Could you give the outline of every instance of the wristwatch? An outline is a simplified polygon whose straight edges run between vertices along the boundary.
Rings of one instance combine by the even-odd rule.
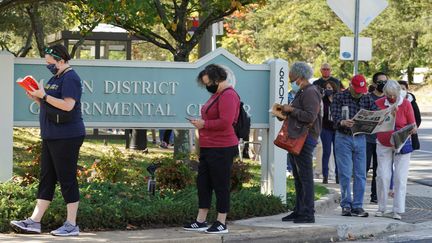
[[[46,102],[47,96],[47,94],[45,94],[42,98],[42,100]]]

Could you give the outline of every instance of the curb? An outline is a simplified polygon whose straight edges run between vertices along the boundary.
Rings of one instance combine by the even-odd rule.
[[[329,194],[327,194],[319,199],[315,201],[315,212],[318,214],[323,214],[328,213],[333,210],[339,205],[340,197],[339,193],[333,188],[324,186],[329,190]]]
[[[283,229],[281,228],[276,229],[270,228],[266,228],[263,232],[257,231],[250,233],[246,235],[229,235],[223,236],[221,242],[226,243],[238,243],[242,242],[255,243],[259,243],[263,242],[270,243],[279,243],[286,242],[290,243],[305,242],[311,243],[332,242],[336,241],[338,238],[337,234],[337,230],[331,227],[326,227],[314,228],[312,233],[310,228],[300,227],[298,228]]]

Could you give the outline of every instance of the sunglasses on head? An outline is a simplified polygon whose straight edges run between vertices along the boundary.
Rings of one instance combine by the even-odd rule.
[[[52,48],[46,47],[44,50],[45,54],[51,55],[51,56],[55,57],[55,58],[60,60],[63,59],[60,55],[56,54],[54,50]]]

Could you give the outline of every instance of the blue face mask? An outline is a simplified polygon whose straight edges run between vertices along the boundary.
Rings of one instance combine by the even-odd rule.
[[[300,90],[300,86],[295,82],[297,81],[293,81],[292,83],[291,81],[291,86],[294,93],[296,93]]]
[[[53,75],[56,75],[58,71],[58,68],[54,65],[56,64],[49,64],[45,67],[47,67]]]

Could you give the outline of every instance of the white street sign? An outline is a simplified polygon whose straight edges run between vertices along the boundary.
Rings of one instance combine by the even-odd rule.
[[[354,58],[354,37],[341,37],[340,42],[340,56],[339,56],[341,60],[353,60]],[[359,45],[358,60],[364,61],[368,61],[371,60],[372,56],[372,38],[366,37],[360,37],[359,40]]]
[[[388,2],[385,0],[361,0],[360,3],[359,26],[359,33],[371,23],[373,19],[377,16],[388,6]],[[355,24],[355,0],[327,0],[327,3],[329,6],[344,23],[354,32]]]

